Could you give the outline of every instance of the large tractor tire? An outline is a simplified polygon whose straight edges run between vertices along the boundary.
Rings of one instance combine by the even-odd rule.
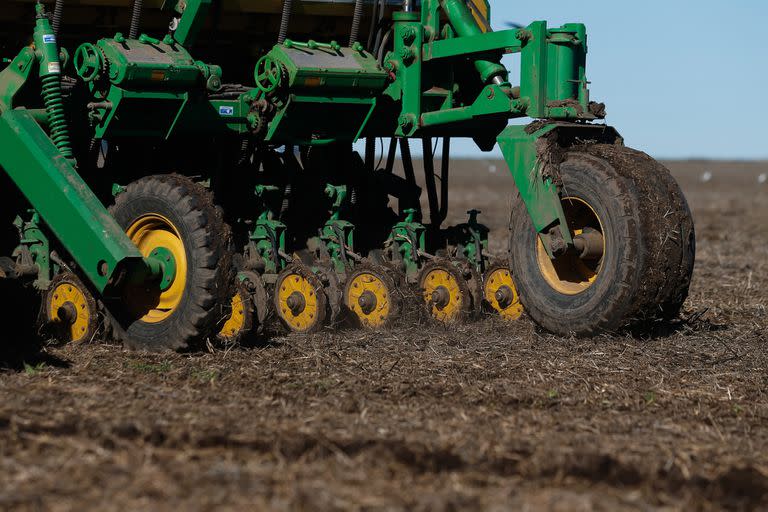
[[[161,287],[127,286],[119,303],[108,305],[108,315],[114,334],[130,348],[153,350],[181,349],[201,341],[209,336],[214,337],[225,305],[230,303],[234,294],[234,272],[232,262],[230,227],[224,222],[221,210],[215,207],[211,194],[203,187],[184,177],[176,175],[163,175],[143,178],[127,186],[124,192],[120,193],[110,211],[145,257],[158,250],[175,266],[175,276]]]
[[[602,237],[602,257],[584,258],[572,251],[551,260],[547,254],[534,228],[519,194],[513,201],[510,244],[511,269],[524,308],[538,325],[556,334],[586,336],[629,329],[649,333],[656,322],[667,322],[677,317],[687,296],[694,264],[695,250],[694,226],[689,207],[678,185],[667,169],[644,153],[621,146],[598,144],[568,151],[560,167],[562,204],[573,236],[598,232]]]

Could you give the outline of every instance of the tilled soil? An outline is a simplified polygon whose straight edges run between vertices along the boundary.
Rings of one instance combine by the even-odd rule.
[[[253,345],[193,354],[144,354],[101,343],[43,349],[9,361],[0,376],[0,510],[261,510],[543,510],[754,509],[768,507],[768,338],[768,185],[757,180],[768,164],[688,162],[670,165],[683,186],[694,213],[698,238],[697,266],[684,320],[647,339],[613,336],[590,339],[565,339],[539,332],[527,319],[508,327],[491,318],[450,330],[423,324],[377,333],[349,330],[312,336],[273,337]],[[497,231],[491,247],[501,252],[510,183],[499,162],[460,163],[455,173],[452,218],[459,221],[470,206],[485,205],[485,221]]]

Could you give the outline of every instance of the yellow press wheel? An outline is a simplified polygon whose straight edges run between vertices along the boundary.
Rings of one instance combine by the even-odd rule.
[[[361,265],[348,276],[344,291],[344,303],[359,325],[368,328],[380,328],[389,324],[399,316],[401,308],[400,294],[395,281],[387,268],[377,265]]]
[[[443,323],[452,323],[461,322],[467,319],[473,311],[473,298],[468,282],[471,276],[466,276],[464,272],[451,262],[447,260],[433,260],[422,269],[419,276],[419,285],[423,299],[432,318]]]
[[[237,341],[250,332],[253,326],[254,314],[254,310],[250,293],[248,291],[245,283],[239,283],[236,287],[236,291],[225,313],[227,313],[217,337],[221,341],[227,343],[232,343]]]
[[[507,266],[503,265],[494,265],[485,272],[483,287],[484,297],[486,302],[490,307],[492,311],[498,314],[500,318],[506,321],[512,321],[517,320],[522,316],[523,310],[511,272]]]
[[[274,300],[278,316],[284,324],[290,331],[298,333],[313,333],[318,331],[323,327],[327,314],[327,300],[321,280],[310,270],[306,267],[294,264],[287,267],[279,275],[275,287]]]
[[[45,295],[43,304],[46,323],[51,329],[53,336],[62,343],[90,341],[95,334],[97,323],[97,311],[95,301],[90,293],[80,280],[73,274],[66,272],[55,277]]]

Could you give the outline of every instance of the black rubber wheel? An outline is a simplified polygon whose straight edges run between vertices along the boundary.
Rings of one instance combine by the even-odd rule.
[[[510,228],[510,256],[511,268],[521,301],[527,312],[537,324],[555,334],[585,336],[626,329],[648,333],[658,321],[665,322],[677,317],[687,296],[695,259],[695,239],[693,221],[686,201],[678,185],[667,169],[644,153],[621,146],[599,144],[569,150],[560,166],[564,209],[585,220],[580,228],[569,218],[572,233],[577,229],[602,231],[604,251],[600,260],[581,260],[571,252],[566,266],[560,258],[551,266],[540,257],[543,249],[519,194],[514,198]]]
[[[120,193],[110,211],[117,221],[126,231],[143,254],[154,247],[153,237],[166,237],[178,253],[175,258],[184,262],[185,270],[177,264],[179,274],[173,280],[174,301],[167,301],[155,288],[127,287],[120,302],[108,301],[107,311],[114,336],[131,348],[151,350],[180,349],[200,342],[209,336],[213,337],[224,310],[229,305],[234,294],[234,269],[232,264],[231,233],[229,226],[224,222],[221,210],[214,205],[212,195],[208,190],[185,177],[177,175],[161,175],[142,178],[127,186],[124,192]]]

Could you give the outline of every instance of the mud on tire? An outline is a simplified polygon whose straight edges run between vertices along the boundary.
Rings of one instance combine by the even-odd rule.
[[[181,349],[214,335],[214,331],[233,295],[234,269],[232,263],[231,230],[224,221],[221,210],[215,206],[210,192],[186,177],[178,175],[159,175],[142,178],[131,184],[118,196],[110,211],[120,225],[126,230],[142,217],[151,214],[167,219],[176,229],[186,257],[186,273],[180,300],[169,316],[159,321],[146,321],[130,308],[126,308],[126,299],[107,302],[108,319],[114,336],[130,348],[152,350]]]
[[[512,218],[510,225],[510,254],[512,271],[524,307],[533,320],[545,329],[558,334],[592,335],[626,328],[642,331],[650,330],[654,322],[670,320],[677,317],[687,296],[694,264],[695,250],[694,226],[688,205],[678,185],[667,169],[644,153],[618,145],[596,144],[570,149],[560,165],[563,196],[580,198],[590,205],[602,224],[605,247],[599,270],[592,285],[579,293],[566,294],[555,289],[545,278],[537,257],[538,238],[519,194],[513,199]]]

